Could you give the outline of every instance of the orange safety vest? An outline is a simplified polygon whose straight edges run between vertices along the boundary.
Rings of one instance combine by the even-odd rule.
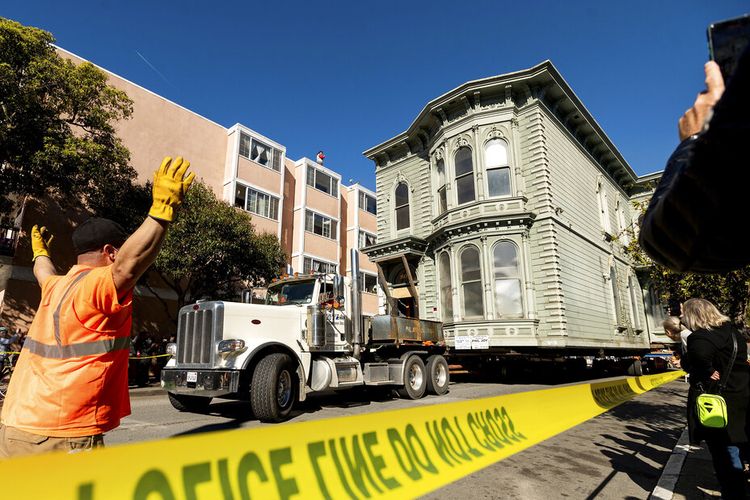
[[[121,418],[130,414],[127,374],[132,313],[132,291],[122,300],[118,299],[110,266],[94,268],[76,265],[64,276],[54,276],[43,282],[41,303],[31,326],[11,379],[1,416],[2,423],[30,433],[53,437],[78,437],[100,434],[118,426]]]

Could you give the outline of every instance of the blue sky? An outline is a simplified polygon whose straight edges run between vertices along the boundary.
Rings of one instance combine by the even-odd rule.
[[[353,180],[374,188],[374,166],[361,152],[404,131],[427,102],[466,81],[523,69],[550,58],[638,175],[660,170],[677,141],[676,122],[703,87],[703,64],[707,58],[705,28],[711,22],[750,12],[746,1],[669,0],[508,2],[504,1],[328,1],[286,2],[166,0],[94,1],[3,0],[0,15],[53,32],[58,45],[227,127],[239,122],[285,145],[290,158],[313,157],[322,148],[327,154],[326,165],[342,173],[344,183]]]

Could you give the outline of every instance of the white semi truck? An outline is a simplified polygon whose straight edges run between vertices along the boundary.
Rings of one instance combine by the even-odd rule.
[[[267,422],[278,422],[287,419],[295,403],[304,400],[308,394],[328,390],[342,390],[365,386],[393,387],[402,398],[419,399],[426,393],[442,395],[448,391],[449,374],[441,323],[393,316],[362,317],[357,251],[352,251],[352,277],[328,274],[299,275],[286,277],[268,286],[265,305],[222,301],[205,301],[183,307],[179,313],[176,343],[167,346],[172,357],[161,373],[161,386],[167,390],[170,402],[179,411],[204,412],[212,398],[250,399],[254,417]]]

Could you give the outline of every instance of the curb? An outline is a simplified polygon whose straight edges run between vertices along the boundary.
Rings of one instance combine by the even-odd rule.
[[[685,460],[691,448],[689,442],[688,429],[685,427],[672,452],[664,468],[656,486],[648,498],[651,500],[672,500],[675,488],[682,471]]]
[[[166,390],[158,386],[153,387],[149,387],[133,388],[129,389],[129,394],[131,398],[151,396],[162,394],[166,395]]]

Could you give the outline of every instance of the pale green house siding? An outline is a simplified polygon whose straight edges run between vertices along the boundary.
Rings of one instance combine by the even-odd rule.
[[[628,242],[624,232],[634,219],[630,196],[644,196],[635,175],[549,62],[527,70],[468,83],[430,102],[406,132],[364,153],[376,162],[376,187],[378,199],[378,244],[367,251],[370,258],[384,266],[386,281],[404,293],[403,283],[390,283],[402,268],[402,255],[416,268],[420,318],[442,320],[449,344],[458,336],[489,336],[489,346],[499,348],[539,347],[644,348],[650,345],[641,289],[622,245]],[[510,242],[517,248],[523,317],[503,317],[495,310],[494,245],[501,241]],[[510,196],[489,198],[484,160],[484,144],[495,137],[507,141],[511,183]],[[467,318],[463,293],[460,254],[471,245],[479,251],[481,262],[481,299],[484,313],[481,318]],[[472,149],[476,200],[457,206],[454,156],[460,147]],[[441,309],[441,286],[437,263],[443,252],[450,256],[452,316],[448,318]],[[395,228],[395,187],[402,181],[409,186],[410,227],[400,231]],[[444,160],[447,180],[448,211],[439,214],[436,164]]]

